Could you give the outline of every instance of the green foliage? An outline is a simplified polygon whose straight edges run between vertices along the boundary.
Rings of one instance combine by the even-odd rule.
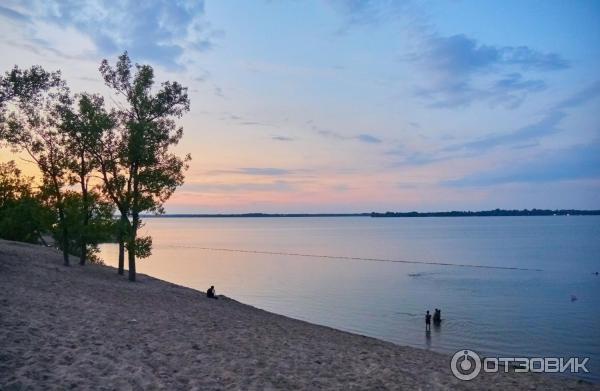
[[[12,70],[7,72],[4,78],[0,79],[0,105],[4,105],[7,101],[16,100],[23,102],[30,102],[39,99],[39,95],[40,91],[59,86],[64,85],[60,72],[47,72],[40,66],[36,65],[28,69],[21,69],[16,65]]]
[[[77,95],[74,99],[64,99],[55,111],[61,132],[65,135],[65,141],[71,153],[71,157],[69,161],[70,177],[70,184],[79,184],[87,187],[90,174],[98,169],[99,162],[96,156],[98,150],[102,148],[103,138],[104,133],[113,129],[116,125],[115,113],[107,113],[104,107],[104,99],[98,95],[84,94]]]
[[[137,258],[146,258],[151,255],[152,243],[152,238],[149,236],[145,236],[143,237],[139,237],[135,238],[133,250],[134,253]],[[132,251],[130,243],[126,245],[128,251]]]
[[[0,238],[8,240],[18,241],[32,243],[40,243],[43,239],[42,237],[43,233],[48,232],[55,220],[55,216],[51,208],[47,207],[37,197],[26,196],[18,200],[8,207],[0,211]]]
[[[183,128],[177,127],[174,119],[179,118],[189,110],[189,100],[186,88],[175,82],[164,82],[156,93],[153,93],[154,75],[152,67],[145,65],[135,65],[135,70],[126,52],[120,56],[115,68],[110,67],[107,60],[103,60],[100,69],[106,84],[125,98],[125,106],[119,113],[122,133],[119,158],[120,173],[126,177],[120,183],[130,181],[132,185],[131,189],[125,189],[124,199],[129,201],[132,213],[147,211],[162,213],[164,203],[183,182],[183,174],[191,157],[188,155],[183,159],[168,151],[170,147],[178,144],[183,134]]]
[[[80,256],[82,251],[82,244],[85,243],[86,258],[93,262],[99,262],[100,260],[97,255],[99,251],[98,244],[113,241],[116,224],[116,222],[113,216],[114,210],[114,206],[109,202],[103,201],[97,193],[91,193],[88,200],[88,216],[86,220],[82,215],[83,211],[83,199],[80,193],[72,191],[65,193],[64,197],[65,219],[65,223],[70,227],[69,244],[69,252],[73,255]],[[58,229],[54,229],[52,233],[56,242],[61,248],[63,241],[62,230]],[[86,225],[83,221],[87,221]]]
[[[0,163],[0,238],[10,240],[37,243],[42,240],[42,234],[48,231],[54,222],[54,214],[33,191],[32,187],[33,179],[29,177],[24,177],[13,161],[6,163]]]
[[[18,169],[14,161],[10,161],[6,163],[0,163],[0,210],[9,204],[25,195],[31,194],[33,178],[22,176],[21,170]]]

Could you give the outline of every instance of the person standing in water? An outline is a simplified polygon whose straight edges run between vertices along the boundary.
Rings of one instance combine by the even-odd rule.
[[[431,316],[429,312],[429,310],[426,311],[425,319],[426,331],[430,331],[431,329]]]

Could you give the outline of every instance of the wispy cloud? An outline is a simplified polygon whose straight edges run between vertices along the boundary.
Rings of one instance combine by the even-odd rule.
[[[558,71],[569,67],[568,62],[556,53],[542,53],[526,46],[503,46],[485,45],[463,34],[444,37],[434,34],[424,40],[422,49],[408,56],[407,60],[415,64],[419,70],[426,72],[427,85],[417,88],[416,95],[429,101],[431,107],[448,108],[466,106],[477,100],[487,100],[492,104],[496,104],[511,108],[519,106],[528,94],[541,91],[547,87],[543,80],[525,78],[521,72],[534,71]],[[499,78],[495,75],[500,72],[506,73]]]
[[[291,191],[295,189],[294,184],[283,180],[276,180],[271,182],[258,183],[254,182],[232,183],[223,183],[219,182],[211,183],[187,183],[182,186],[182,191],[187,192],[223,192],[246,191],[260,192],[287,191]]]
[[[27,23],[31,22],[31,18],[29,16],[17,11],[13,10],[13,9],[2,6],[0,6],[0,16],[19,22],[23,22]]]
[[[397,160],[392,163],[391,167],[406,166],[420,166],[455,159],[476,157],[484,154],[496,148],[527,149],[538,147],[544,138],[549,137],[562,131],[559,126],[561,122],[567,115],[564,110],[583,105],[600,97],[600,81],[595,81],[588,86],[552,106],[540,120],[512,131],[501,133],[492,134],[470,141],[451,144],[444,147],[425,152],[411,150],[403,146],[399,146],[386,152],[386,155],[393,156]]]
[[[461,144],[452,145],[444,148],[443,151],[459,151],[457,150],[474,151],[480,153],[499,146],[508,146],[526,142],[536,141],[542,138],[560,131],[557,126],[566,115],[561,112],[555,112],[545,116],[539,121],[516,130],[512,132],[492,135],[473,141]]]
[[[600,80],[598,80],[593,82],[587,87],[570,97],[561,101],[554,106],[554,110],[560,110],[567,109],[580,106],[600,96]]]
[[[367,143],[373,144],[377,144],[382,142],[382,140],[376,137],[369,134],[360,134],[354,137],[354,138],[362,142]]]
[[[248,167],[238,169],[239,173],[251,175],[271,176],[275,176],[288,175],[292,173],[291,170],[276,168],[268,167],[266,168]]]
[[[286,136],[276,135],[274,135],[270,138],[277,141],[294,141],[294,138],[293,138]]]
[[[344,140],[348,139],[347,137],[340,134],[340,133],[328,130],[317,130],[317,133],[322,136],[328,138],[330,138],[340,140]]]
[[[565,69],[569,66],[568,62],[556,53],[543,53],[524,46],[515,47],[511,46],[498,46],[481,44],[476,40],[463,34],[446,37],[435,35],[429,37],[425,42],[424,51],[414,54],[415,60],[447,76],[456,76],[470,74],[474,72],[487,70],[496,65],[515,65],[525,69],[532,69],[548,71]]]
[[[541,120],[508,133],[490,135],[476,140],[460,144],[456,144],[446,147],[441,150],[445,152],[461,150],[481,153],[499,146],[508,146],[525,148],[531,146],[536,146],[540,140],[546,137],[560,132],[559,124],[566,115],[564,110],[582,105],[594,99],[600,98],[600,81],[595,81],[580,91],[554,105]]]
[[[558,126],[560,122],[566,115],[561,112],[554,112],[543,117],[541,120],[508,133],[494,134],[471,141],[462,143],[452,144],[448,146],[425,152],[421,151],[412,151],[405,148],[398,148],[388,151],[387,155],[393,156],[397,159],[391,165],[391,167],[412,166],[419,166],[451,160],[478,157],[496,148],[526,149],[537,147],[542,139],[562,131]]]
[[[311,128],[316,131],[316,133],[323,137],[337,140],[344,141],[353,140],[368,144],[378,144],[383,141],[379,138],[370,134],[364,133],[356,135],[345,135],[335,131],[320,129],[313,124]]]
[[[454,187],[490,186],[508,183],[516,183],[520,182],[535,183],[589,178],[600,179],[600,142],[596,142],[586,145],[579,145],[564,149],[547,151],[534,158],[519,164],[513,164],[509,167],[501,167],[491,171],[487,171],[467,176],[456,180],[446,181],[442,185]]]
[[[215,85],[213,89],[213,91],[214,95],[220,98],[225,98],[225,96],[223,92],[222,88],[219,87]]]
[[[224,113],[220,118],[221,120],[226,121],[232,122],[238,125],[245,126],[255,126],[270,127],[275,125],[263,121],[251,119],[236,114],[230,113]]]
[[[557,71],[569,68],[570,63],[558,53],[540,51],[526,45],[512,46],[486,44],[464,34],[445,36],[439,33],[431,23],[426,11],[421,3],[408,0],[361,1],[357,0],[329,0],[329,4],[344,18],[345,24],[341,31],[347,31],[350,27],[377,24],[391,20],[398,22],[397,27],[406,30],[406,39],[412,41],[414,49],[409,52],[400,54],[403,59],[414,66],[414,71],[421,75],[421,81],[416,81],[415,96],[427,102],[428,106],[435,108],[448,108],[465,107],[475,102],[486,102],[493,106],[500,106],[512,109],[521,105],[529,94],[537,93],[546,89],[546,82],[537,75],[541,72]]]
[[[131,1],[119,2],[104,0],[82,2],[74,0],[63,1],[53,0],[26,0],[18,10],[1,7],[0,14],[26,22],[39,20],[65,28],[74,28],[91,39],[100,55],[113,55],[127,49],[133,57],[174,69],[183,67],[181,58],[185,51],[199,51],[211,49],[213,41],[224,35],[222,31],[214,29],[203,18],[205,12],[203,1],[163,0],[152,0],[143,2]],[[29,30],[35,33],[35,25]]]
[[[241,167],[241,168],[217,170],[212,170],[199,173],[199,175],[215,176],[228,175],[236,175],[259,176],[272,176],[277,177],[290,176],[300,174],[305,174],[311,170],[305,169],[287,169],[272,167]]]
[[[408,166],[422,166],[430,164],[449,160],[463,157],[467,157],[466,155],[446,154],[442,154],[438,151],[432,152],[415,152],[405,152],[396,154],[400,160],[396,160],[388,166],[392,168]]]
[[[359,25],[364,25],[378,23],[384,20],[401,17],[406,14],[412,5],[412,1],[408,0],[327,0],[327,3],[344,18],[344,25],[338,32],[343,32],[352,26]]]
[[[326,130],[318,130],[317,133],[322,136],[328,138],[339,140],[355,140],[363,143],[372,144],[377,144],[382,142],[382,140],[372,135],[365,133],[351,136],[347,136],[337,132]]]

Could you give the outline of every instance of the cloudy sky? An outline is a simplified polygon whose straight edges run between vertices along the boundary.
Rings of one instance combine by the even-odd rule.
[[[96,70],[104,57],[114,62],[118,54],[127,49],[134,61],[154,65],[159,80],[176,80],[189,87],[192,109],[182,121],[186,133],[177,151],[192,153],[193,160],[185,184],[168,203],[167,212],[333,212],[510,208],[600,208],[600,1],[463,1],[354,0],[276,1],[104,1],[0,0],[0,69],[39,64],[50,70],[60,69],[74,91],[101,92],[111,99]],[[0,160],[13,158],[8,150],[2,150]]]

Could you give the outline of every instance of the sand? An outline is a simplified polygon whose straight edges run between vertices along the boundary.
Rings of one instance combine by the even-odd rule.
[[[522,389],[559,390],[599,388],[584,382],[540,374],[485,374],[470,382],[457,380],[450,372],[448,355],[402,346],[277,315],[222,297],[218,300],[207,299],[204,293],[142,275],[137,283],[131,283],[112,268],[98,265],[79,266],[63,267],[60,253],[50,248],[0,240],[0,390],[40,389],[97,389],[101,390],[182,389],[210,390],[217,389],[270,390],[315,389],[488,389],[493,390]]]

